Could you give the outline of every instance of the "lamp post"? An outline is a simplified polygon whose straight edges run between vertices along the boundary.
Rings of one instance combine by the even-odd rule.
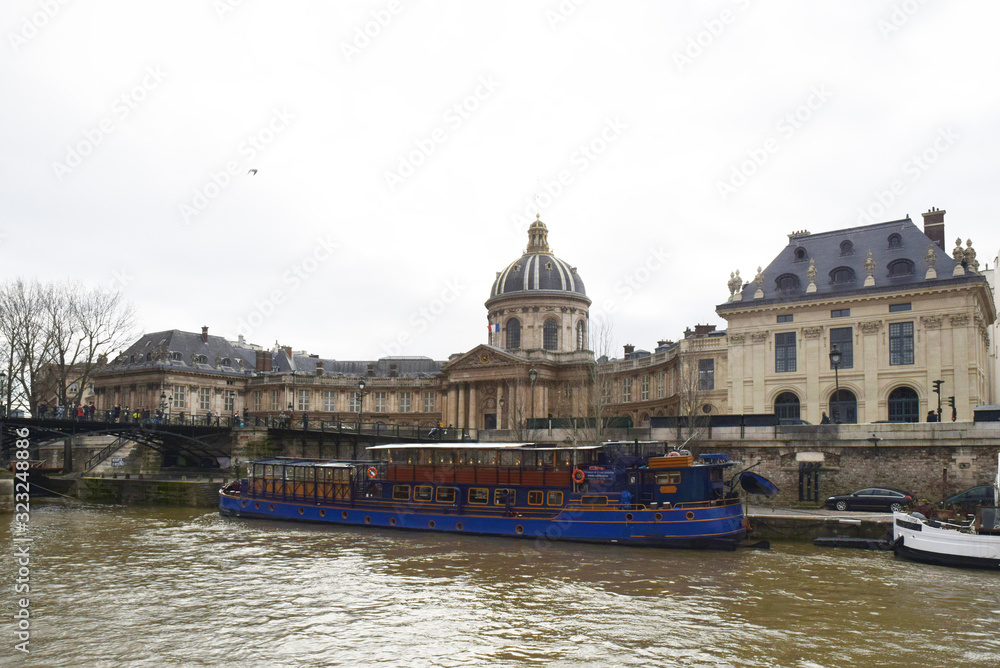
[[[833,413],[833,422],[838,424],[840,423],[839,414],[839,367],[842,357],[842,353],[835,343],[831,349],[829,355],[831,365],[835,371],[835,386],[834,401],[836,402],[837,410],[833,410],[832,404],[831,409]]]
[[[361,430],[363,403],[363,398],[366,393],[365,391],[366,383],[362,377],[358,382],[358,434]]]
[[[528,373],[530,383],[531,399],[531,420],[533,421],[535,417],[535,389],[534,391],[535,384],[538,374],[537,369],[531,368]]]

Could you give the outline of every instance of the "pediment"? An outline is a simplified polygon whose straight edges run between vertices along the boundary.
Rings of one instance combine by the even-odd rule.
[[[496,347],[484,344],[480,344],[469,351],[447,362],[442,368],[442,372],[469,369],[476,369],[500,366],[520,365],[527,364],[527,360]]]

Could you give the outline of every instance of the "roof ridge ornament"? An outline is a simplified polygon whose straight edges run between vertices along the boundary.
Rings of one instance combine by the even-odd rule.
[[[925,261],[927,264],[927,270],[925,274],[925,280],[932,280],[937,278],[937,273],[935,267],[937,258],[937,254],[935,249],[936,245],[935,243],[930,243],[928,250],[924,257]]]
[[[956,245],[952,252],[952,256],[955,263],[955,267],[953,272],[953,276],[961,276],[965,275],[965,252],[962,246],[962,242],[961,238],[956,238]]]
[[[762,272],[762,268],[758,265],[757,273],[754,280],[757,286],[757,289],[754,294],[754,299],[764,299],[763,283],[764,285],[764,277]]]
[[[875,285],[874,273],[876,268],[876,264],[871,250],[868,250],[867,257],[864,266],[867,273],[867,276],[864,282],[864,287],[874,287]]]
[[[739,268],[735,272],[731,272],[731,276],[728,285],[730,292],[729,302],[742,301],[742,294],[741,290],[742,284],[742,279],[739,273]]]
[[[810,281],[805,293],[814,293],[818,290],[815,281],[817,275],[817,271],[815,265],[815,258],[810,258],[809,266],[806,273]]]

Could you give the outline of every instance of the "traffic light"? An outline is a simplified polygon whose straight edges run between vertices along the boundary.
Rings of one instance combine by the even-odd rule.
[[[940,394],[941,386],[942,386],[944,381],[942,380],[937,380],[933,381],[933,383],[934,387],[933,392]]]
[[[947,401],[952,410],[952,421],[956,421],[957,415],[955,403],[955,396],[950,396]]]

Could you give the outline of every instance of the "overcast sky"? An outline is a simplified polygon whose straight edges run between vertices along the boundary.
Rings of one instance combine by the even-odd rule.
[[[5,0],[0,11],[0,92],[0,255],[4,277],[72,278],[120,289],[135,303],[142,330],[200,330],[271,346],[276,341],[332,359],[372,359],[391,354],[446,358],[487,340],[485,300],[496,273],[523,253],[528,223],[539,209],[554,253],[577,268],[594,306],[613,321],[616,356],[625,342],[647,349],[699,322],[726,326],[713,309],[730,295],[725,283],[736,268],[748,281],[784,247],[792,230],[826,231],[911,216],[919,226],[929,207],[947,208],[946,238],[972,238],[981,261],[992,265],[998,249],[997,158],[1000,154],[999,3],[891,2],[515,2],[272,2],[241,0]]]

